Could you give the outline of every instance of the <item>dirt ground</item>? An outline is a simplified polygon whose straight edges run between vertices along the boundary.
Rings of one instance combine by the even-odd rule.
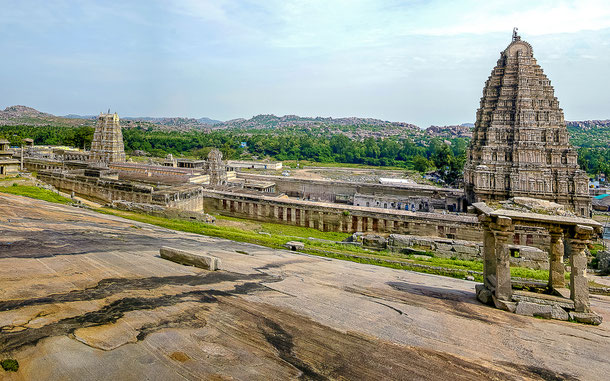
[[[2,380],[268,380],[387,379],[604,380],[610,372],[610,297],[591,296],[592,308],[604,317],[604,324],[593,326],[524,317],[490,308],[476,301],[473,282],[304,255],[247,244],[174,231],[81,209],[0,193],[0,349],[2,357],[18,359],[21,368],[16,373],[0,372]],[[170,262],[159,257],[159,246],[167,246],[214,255],[221,259],[221,271],[211,272]]]

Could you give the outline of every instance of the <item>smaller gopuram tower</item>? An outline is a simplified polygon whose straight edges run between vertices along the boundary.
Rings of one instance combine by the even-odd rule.
[[[125,158],[123,138],[118,115],[115,113],[111,115],[109,111],[107,114],[101,113],[98,118],[92,142],[90,154],[90,161],[99,163],[124,162]]]
[[[473,136],[467,154],[467,161],[464,168],[465,193],[469,203],[484,201],[499,201],[521,196],[549,200],[569,207],[578,215],[588,217],[591,209],[591,201],[588,191],[588,177],[578,166],[576,150],[571,146],[563,113],[550,82],[534,57],[531,45],[520,38],[515,27],[512,41],[502,53],[485,85],[477,114]]]

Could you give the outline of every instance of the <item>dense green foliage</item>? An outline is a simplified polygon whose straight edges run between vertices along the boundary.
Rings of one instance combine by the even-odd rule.
[[[606,126],[599,126],[585,130],[575,127],[568,127],[570,138],[570,142],[574,145],[578,147],[579,159],[580,166],[590,174],[595,175],[601,173],[610,174],[610,127]]]
[[[170,153],[177,156],[204,158],[212,148],[219,148],[227,159],[232,159],[256,157],[261,158],[269,157],[276,160],[304,160],[322,163],[338,163],[397,167],[416,170],[423,173],[434,169],[449,184],[455,184],[461,175],[468,138],[434,138],[422,133],[406,137],[390,136],[383,138],[370,137],[362,139],[354,139],[342,134],[331,134],[324,128],[304,128],[298,127],[278,129],[236,129],[207,132],[193,130],[189,132],[166,131],[138,127],[122,129],[126,151],[142,150],[160,158]],[[94,127],[84,126],[74,128],[53,126],[0,126],[0,137],[8,138],[12,145],[19,145],[22,138],[33,138],[36,144],[61,145],[90,148]],[[569,127],[571,143],[578,148],[580,166],[590,174],[610,173],[610,128],[602,126],[586,130],[576,127]],[[344,126],[339,126],[334,130],[351,131]],[[241,147],[242,142],[247,144],[246,148]],[[367,126],[359,126],[368,130]]]
[[[314,129],[284,129],[281,134],[273,130],[221,130],[208,133],[199,131],[181,132],[174,132],[137,128],[123,129],[123,135],[126,151],[143,150],[154,156],[162,157],[169,153],[175,155],[202,158],[206,157],[212,147],[221,150],[225,158],[231,159],[255,157],[263,158],[268,157],[278,160],[305,160],[324,163],[338,163],[361,164],[375,166],[393,166],[416,170],[423,173],[430,170],[438,170],[440,177],[450,184],[454,184],[460,176],[465,158],[466,139],[461,138],[451,139],[447,142],[437,138],[430,138],[424,135],[411,138],[400,138],[396,137],[378,138],[369,137],[362,140],[351,139],[344,135],[327,136],[323,131]],[[48,126],[37,127],[29,126],[1,126],[0,135],[9,139],[12,145],[19,145],[22,139],[28,137],[34,139],[35,144],[64,145],[79,147],[90,147],[93,131],[92,127],[67,128]],[[247,143],[247,148],[240,147],[242,142]]]

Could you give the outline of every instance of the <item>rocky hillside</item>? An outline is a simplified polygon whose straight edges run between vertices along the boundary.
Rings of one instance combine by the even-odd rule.
[[[92,125],[93,121],[79,118],[71,118],[61,117],[46,113],[41,112],[33,108],[21,105],[17,105],[8,107],[2,111],[0,111],[0,125],[29,125],[40,126],[44,125],[59,126],[70,126],[70,127],[86,125]]]
[[[344,118],[320,117],[302,117],[294,115],[287,115],[279,117],[271,114],[266,115],[259,115],[255,116],[250,119],[234,119],[214,126],[219,129],[229,128],[252,129],[279,129],[287,127],[308,127],[331,126],[360,126],[405,128],[411,130],[417,130],[420,128],[412,124],[401,122],[392,122],[369,118],[346,117]]]
[[[94,125],[97,118],[95,115],[81,115],[71,114],[63,116],[57,116],[39,111],[33,108],[20,105],[7,107],[4,111],[0,111],[0,125],[19,125],[42,126],[46,125],[57,126],[65,126],[70,127],[88,125]],[[200,119],[176,117],[164,117],[160,118],[148,117],[121,117],[122,125],[127,128],[139,126],[147,128],[150,127],[154,129],[167,130],[186,131],[194,129],[206,129],[215,124],[222,122],[208,118],[200,118]]]
[[[570,121],[566,122],[568,127],[571,127],[580,129],[584,131],[586,131],[597,127],[601,127],[605,128],[610,127],[610,120],[587,120],[585,121]]]
[[[470,124],[460,124],[462,125],[438,126],[431,126],[426,129],[426,133],[432,136],[439,137],[464,137],[471,138],[473,126]]]

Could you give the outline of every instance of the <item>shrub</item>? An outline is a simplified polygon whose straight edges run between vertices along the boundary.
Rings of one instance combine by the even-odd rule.
[[[5,371],[9,371],[16,372],[19,368],[19,364],[17,360],[13,359],[5,359],[0,362],[0,364]]]

